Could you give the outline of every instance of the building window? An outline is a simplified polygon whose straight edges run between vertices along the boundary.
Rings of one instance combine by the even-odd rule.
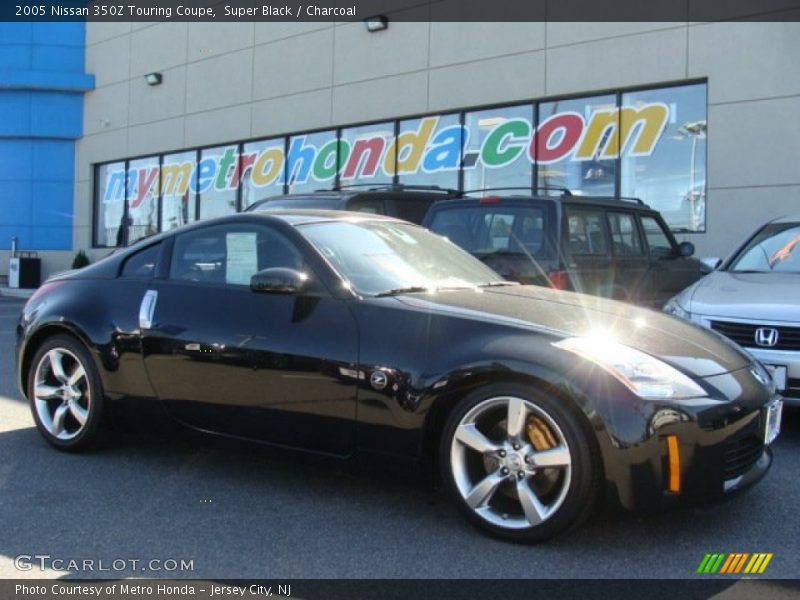
[[[343,129],[341,133],[341,152],[340,185],[391,184],[394,176],[395,148],[393,143],[394,137],[394,122],[381,123]]]
[[[289,193],[304,193],[332,187],[340,164],[338,151],[339,147],[336,130],[293,136],[289,139],[288,151],[286,157],[286,174]]]
[[[614,94],[587,98],[540,103],[539,108],[539,121],[531,148],[531,157],[535,160],[538,170],[537,185],[547,193],[561,193],[555,190],[548,191],[547,188],[567,188],[574,194],[601,196],[615,196],[617,159],[618,153],[613,143],[613,133],[618,124],[618,110]]]
[[[197,170],[197,187],[199,194],[200,219],[205,219],[217,217],[235,213],[237,209],[237,193],[239,173],[238,164],[238,150],[237,146],[230,145],[201,150],[201,157]]]
[[[127,205],[127,219],[128,231],[126,240],[127,244],[131,244],[140,239],[153,235],[158,232],[158,195],[160,184],[159,156],[130,161],[128,168],[128,179],[126,199]]]
[[[283,191],[285,178],[284,137],[270,140],[249,143],[244,145],[240,159],[242,198],[242,209],[246,208],[255,202],[271,196],[281,195]]]
[[[96,170],[95,228],[95,245],[99,247],[111,247],[123,245],[124,238],[126,234],[125,223],[125,203],[126,171],[124,162],[117,162],[100,165]]]
[[[706,84],[692,85],[622,94],[621,128],[627,138],[622,150],[621,195],[638,197],[660,212],[672,230],[680,232],[705,232],[706,170]]]
[[[458,114],[448,114],[401,121],[399,125],[399,134],[396,140],[396,172],[400,183],[410,185],[434,185],[444,188],[457,188],[459,183],[459,171],[462,148],[465,135]]]
[[[533,166],[528,155],[534,120],[534,108],[532,104],[471,112],[465,113],[465,127],[467,132],[463,155],[463,187],[467,190],[494,187],[512,187],[531,188],[533,173]]]
[[[196,195],[197,183],[197,168],[196,151],[187,152],[165,155],[161,169],[161,231],[167,231],[189,223],[195,220],[197,203]]]

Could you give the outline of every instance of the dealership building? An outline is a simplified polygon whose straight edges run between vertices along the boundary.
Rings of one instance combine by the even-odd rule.
[[[20,250],[38,251],[45,275],[68,267],[81,248],[95,260],[116,246],[193,221],[233,213],[266,196],[346,185],[385,184],[434,185],[462,190],[497,187],[538,188],[550,194],[567,187],[573,194],[637,197],[661,211],[678,239],[693,241],[700,257],[725,255],[758,224],[778,216],[800,212],[800,22],[679,23],[579,23],[545,22],[489,23],[409,22],[400,13],[388,16],[388,28],[370,32],[363,22],[109,23],[0,23],[0,274],[6,274],[12,239]]]

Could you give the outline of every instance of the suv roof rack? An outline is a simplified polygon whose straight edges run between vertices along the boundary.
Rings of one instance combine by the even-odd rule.
[[[572,192],[567,187],[547,186],[528,187],[520,186],[515,187],[491,187],[465,190],[460,194],[465,194],[490,191],[521,190],[532,192],[536,192],[540,190],[551,190],[560,191],[563,196],[573,196]]]
[[[455,189],[445,188],[435,185],[408,185],[399,183],[373,184],[349,184],[334,186],[329,190],[319,190],[322,191],[344,191],[353,188],[365,188],[369,191],[382,191],[386,190],[397,191],[421,191],[442,192],[451,195],[460,195],[463,193]]]
[[[639,205],[646,206],[645,202],[641,199],[636,197],[618,196],[580,196],[588,199],[599,200],[609,200],[627,202],[635,203]]]

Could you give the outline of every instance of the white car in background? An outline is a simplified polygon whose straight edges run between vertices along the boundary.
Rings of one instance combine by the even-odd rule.
[[[718,266],[716,270],[669,300],[664,307],[665,312],[687,319],[718,332],[743,347],[768,368],[787,404],[800,405],[800,215],[773,220],[759,228],[740,248]]]

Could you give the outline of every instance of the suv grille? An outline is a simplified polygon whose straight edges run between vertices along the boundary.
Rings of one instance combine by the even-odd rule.
[[[800,350],[800,327],[789,327],[721,321],[711,321],[711,328],[732,340],[738,344],[745,347],[756,348],[760,347],[779,350]],[[759,346],[756,342],[756,331],[762,327],[778,330],[778,339],[776,344],[772,346]]]
[[[800,398],[800,379],[789,378],[787,381],[787,388],[780,393],[785,397]]]
[[[754,419],[753,423],[726,443],[725,456],[724,476],[725,480],[733,479],[747,472],[758,460],[763,452],[764,446],[762,438],[758,435],[761,419]]]

